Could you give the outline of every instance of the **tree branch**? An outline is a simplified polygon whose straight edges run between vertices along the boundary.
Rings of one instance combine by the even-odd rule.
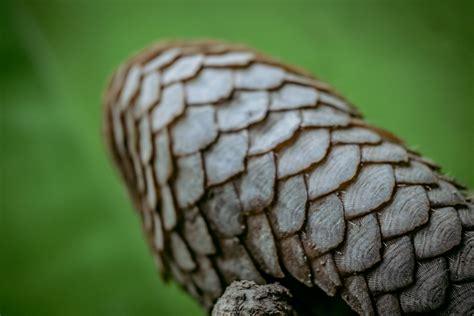
[[[219,299],[215,305],[212,312],[212,316],[245,315],[278,315],[293,316],[297,315],[290,304],[291,296],[290,292],[284,287],[277,283],[262,285],[258,285],[252,281],[235,281],[226,288],[224,293]]]

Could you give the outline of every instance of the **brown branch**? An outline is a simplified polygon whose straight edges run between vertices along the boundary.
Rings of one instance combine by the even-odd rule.
[[[290,292],[284,287],[277,283],[262,285],[258,285],[252,281],[235,281],[226,288],[224,293],[219,299],[215,305],[212,312],[212,316],[247,315],[278,315],[293,316],[297,315],[290,304],[291,296]]]

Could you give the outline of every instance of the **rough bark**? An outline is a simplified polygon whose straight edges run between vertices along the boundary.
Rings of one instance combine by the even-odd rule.
[[[212,312],[212,316],[229,316],[246,315],[261,316],[265,315],[284,316],[297,316],[291,305],[291,294],[286,288],[277,283],[262,285],[258,285],[252,281],[233,281],[226,289],[224,293],[218,300],[214,306]]]

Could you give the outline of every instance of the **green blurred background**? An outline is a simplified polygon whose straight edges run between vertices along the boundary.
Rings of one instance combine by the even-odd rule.
[[[193,301],[173,285],[164,285],[155,271],[136,216],[104,150],[101,134],[101,95],[106,79],[114,68],[131,53],[160,38],[189,37],[212,37],[247,43],[291,63],[307,68],[336,87],[359,107],[369,120],[398,134],[409,143],[444,166],[444,170],[470,187],[474,188],[474,161],[473,64],[474,49],[472,1],[416,2],[351,1],[289,2],[274,1],[216,2],[99,1],[20,2],[2,1],[0,8],[1,166],[0,315],[198,315],[203,313]]]

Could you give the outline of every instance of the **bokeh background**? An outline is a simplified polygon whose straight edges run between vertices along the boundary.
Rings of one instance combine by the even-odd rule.
[[[332,84],[358,106],[369,120],[398,134],[410,144],[441,164],[447,173],[454,176],[469,187],[474,188],[474,159],[473,64],[474,48],[473,1],[312,1],[187,1],[115,1],[111,0],[41,1],[3,1],[0,6],[1,150],[0,315],[199,315],[203,313],[195,303],[175,286],[164,284],[155,271],[136,216],[104,150],[101,134],[101,94],[107,78],[114,68],[134,51],[159,39],[209,37],[248,43],[285,61],[309,69]]]

